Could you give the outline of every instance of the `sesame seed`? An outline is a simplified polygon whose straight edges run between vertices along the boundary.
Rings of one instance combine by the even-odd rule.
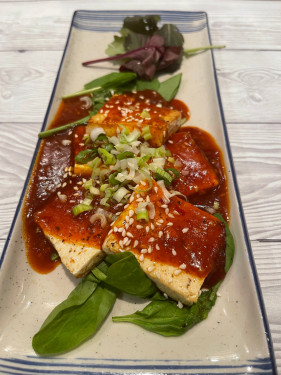
[[[174,275],[176,276],[180,274],[182,272],[180,271],[182,270],[178,269],[174,271]]]
[[[148,253],[152,253],[152,248],[150,244],[148,248]]]
[[[75,185],[74,190],[78,191],[80,189],[76,186]]]
[[[129,202],[132,203],[134,199],[134,195],[132,194],[130,198]]]
[[[137,230],[138,229],[142,229],[144,227],[141,225],[136,225]]]
[[[154,224],[152,222],[151,224],[151,229],[154,230],[155,228]]]
[[[128,212],[129,217],[132,217],[134,215],[134,211],[133,210],[129,210],[129,214]]]
[[[155,240],[155,238],[154,237],[150,237],[148,241],[149,242],[154,242]]]
[[[160,250],[160,248],[158,244],[156,244],[156,250]]]
[[[143,254],[147,253],[147,249],[142,249],[141,252]]]
[[[132,218],[130,218],[129,223],[129,225],[132,225],[134,221],[134,219]]]
[[[65,187],[67,184],[65,181],[62,185],[62,187]]]
[[[166,204],[161,205],[162,208],[167,208],[169,206]]]
[[[155,186],[154,189],[154,190],[157,194],[158,191],[158,187]]]
[[[140,261],[143,261],[144,259],[144,255],[142,253],[139,258]]]
[[[145,228],[147,233],[148,233],[150,229],[149,226],[145,226],[147,227]]]
[[[159,231],[158,235],[160,239],[163,235],[163,231]]]
[[[179,301],[178,301],[177,306],[180,310],[181,309],[183,308],[183,304]]]
[[[122,232],[124,230],[121,226],[119,229],[118,227],[118,232]]]
[[[127,236],[133,238],[134,237],[132,233],[131,232],[127,232]]]
[[[160,223],[164,223],[164,220],[163,219],[159,219],[158,222]]]
[[[167,299],[168,299],[168,295],[165,293],[163,293],[163,296]]]
[[[178,267],[181,269],[186,269],[186,265],[187,264],[183,263]]]
[[[169,213],[169,208],[166,208],[165,210],[165,214],[168,215]]]
[[[60,188],[61,187],[61,183],[60,182],[57,186],[57,188]]]
[[[113,228],[114,232],[118,232],[118,228],[116,227]]]
[[[168,222],[167,225],[168,226],[173,226],[173,223],[172,222]]]
[[[121,239],[119,242],[119,245],[122,249],[123,245],[123,241]]]
[[[170,238],[170,234],[168,233],[167,232],[166,239],[169,239]]]
[[[148,272],[152,272],[155,268],[154,266],[150,266],[149,268],[148,266]]]
[[[137,246],[139,242],[140,241],[136,240],[135,241],[133,245],[134,248],[137,247]]]
[[[168,215],[170,218],[174,218],[175,216],[173,214],[169,213]]]
[[[123,229],[122,234],[123,237],[127,236],[126,235],[126,231],[127,230]]]
[[[177,254],[177,253],[173,248],[172,253],[175,257]]]
[[[63,176],[63,178],[66,178],[68,175],[66,172]]]
[[[182,231],[182,233],[187,233],[189,229],[190,228],[183,228]]]
[[[169,143],[173,144],[174,142],[172,140],[168,140]]]

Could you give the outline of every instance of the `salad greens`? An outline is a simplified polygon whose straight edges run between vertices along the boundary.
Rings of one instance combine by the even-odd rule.
[[[150,298],[151,302],[142,310],[126,316],[116,316],[112,318],[113,322],[129,322],[140,326],[145,329],[164,336],[177,336],[184,333],[196,324],[205,319],[216,302],[217,294],[221,281],[207,291],[202,292],[196,304],[189,306],[180,306],[174,301],[163,296],[152,281],[145,275],[134,255],[128,252],[107,255],[104,261],[94,269],[91,273],[84,277],[80,283],[70,294],[67,299],[55,308],[49,315],[40,329],[33,338],[32,344],[35,352],[41,355],[56,355],[73,349],[89,338],[93,336],[102,324],[113,306],[117,296],[121,292],[143,298]],[[234,252],[234,244],[232,235],[225,221],[226,232],[226,273],[232,264]],[[220,214],[220,220],[224,221]]]
[[[190,49],[183,49],[184,40],[183,36],[175,25],[171,24],[163,24],[161,28],[157,25],[161,18],[157,15],[149,15],[145,16],[138,16],[126,17],[123,22],[123,25],[119,32],[120,36],[114,36],[114,41],[107,47],[106,52],[109,57],[96,60],[85,61],[82,65],[86,66],[101,62],[118,60],[120,63],[120,71],[130,71],[134,72],[141,78],[147,80],[152,80],[156,73],[163,70],[174,70],[178,68],[181,62],[182,56],[188,57],[197,53],[216,48],[223,48],[226,46],[207,46]]]
[[[145,81],[137,78],[136,73],[124,73],[120,72],[118,73],[111,73],[103,76],[90,82],[85,84],[83,89],[72,94],[63,97],[63,99],[67,99],[79,96],[88,95],[92,95],[91,99],[92,101],[92,107],[89,111],[89,116],[87,116],[74,122],[58,127],[43,131],[38,134],[39,138],[44,138],[79,125],[86,125],[91,116],[95,115],[99,110],[113,94],[120,94],[127,91],[137,90],[135,91],[152,90],[157,91],[166,101],[170,101],[176,96],[181,80],[182,74],[178,74],[166,80],[161,82],[157,79],[150,81]]]

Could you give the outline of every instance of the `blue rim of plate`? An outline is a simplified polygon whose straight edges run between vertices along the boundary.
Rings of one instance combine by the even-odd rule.
[[[128,359],[117,360],[111,359],[102,359],[105,363],[99,363],[99,359],[89,358],[78,358],[72,364],[68,358],[56,357],[42,358],[34,356],[24,356],[16,358],[0,358],[0,370],[2,374],[68,374],[77,375],[84,374],[95,375],[99,374],[108,375],[119,374],[123,371],[140,371],[143,375],[147,373],[160,374],[166,373],[179,374],[200,374],[204,375],[211,374],[243,374],[247,373],[264,375],[269,374],[277,375],[277,370],[272,341],[261,290],[247,229],[232,156],[228,134],[225,121],[217,77],[213,50],[210,50],[212,58],[213,73],[226,146],[242,227],[250,265],[253,276],[262,317],[269,354],[266,358],[258,358],[229,365],[204,363],[200,361],[175,361],[177,365],[171,360],[163,360],[158,363],[146,360],[137,360],[133,361]],[[66,43],[48,106],[41,129],[42,132],[46,127],[48,118],[54,98],[66,53],[73,28],[102,32],[118,32],[125,16],[156,14],[161,17],[161,22],[166,23],[173,19],[177,18],[177,26],[181,32],[186,33],[198,32],[206,28],[210,44],[212,44],[207,13],[203,11],[194,12],[176,11],[139,11],[135,10],[127,11],[102,11],[76,10],[73,15]],[[31,163],[23,189],[0,260],[0,272],[2,267],[15,224],[23,201],[40,145],[41,140],[38,139]],[[107,22],[93,26],[93,20],[102,20]],[[54,359],[56,362],[49,361]]]

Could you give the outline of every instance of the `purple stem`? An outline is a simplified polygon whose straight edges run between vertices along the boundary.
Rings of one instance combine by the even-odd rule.
[[[144,50],[153,49],[158,50],[161,54],[161,51],[159,47],[157,46],[145,46],[138,48],[131,51],[127,52],[126,53],[113,56],[106,58],[88,61],[87,62],[83,62],[82,65],[85,66],[96,63],[110,61],[118,59],[120,59],[128,57],[136,52],[138,52]]]

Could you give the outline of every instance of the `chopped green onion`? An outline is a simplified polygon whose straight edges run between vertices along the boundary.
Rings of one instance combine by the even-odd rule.
[[[140,136],[140,132],[136,129],[134,129],[131,133],[127,134],[128,131],[127,127],[124,131],[124,128],[120,135],[120,143],[124,144],[128,144],[133,142],[137,140]]]
[[[53,253],[52,253],[50,258],[53,262],[54,261],[60,258],[59,254],[57,253],[59,252],[55,252]]]
[[[114,199],[118,202],[122,202],[121,201],[129,191],[124,187],[119,188],[115,193],[114,192],[113,199]]]
[[[100,204],[106,207],[110,207],[110,205],[106,202],[110,199],[107,197],[105,197],[101,199]]]
[[[135,188],[134,190],[139,193],[143,193],[147,192],[152,189],[153,184],[152,179],[150,175],[151,174],[149,174],[142,170],[141,173],[143,174],[144,178],[148,183],[148,188],[144,189]]]
[[[44,131],[40,132],[38,135],[39,138],[45,138],[49,136],[51,136],[57,133],[74,127],[80,125],[86,125],[88,121],[90,118],[90,116],[87,116],[81,119],[67,124],[59,127],[54,128]]]
[[[111,185],[107,184],[102,184],[100,187],[100,191],[103,192]]]
[[[172,157],[168,157],[168,161],[171,163],[175,163],[175,159]]]
[[[116,163],[116,158],[110,153],[104,149],[102,148],[98,148],[98,152],[100,156],[101,156],[103,160],[106,165],[112,165]]]
[[[154,176],[157,181],[159,180],[163,180],[166,186],[168,186],[172,183],[173,179],[173,177],[167,172],[158,167],[155,170],[155,176]]]
[[[132,152],[126,151],[125,152],[118,154],[117,157],[118,160],[122,160],[128,158],[133,158],[134,156],[134,154]]]
[[[90,206],[93,200],[92,196],[91,198],[87,197],[85,198],[84,199],[82,203],[83,204],[89,206]]]
[[[92,149],[86,149],[81,151],[75,156],[75,160],[76,162],[81,164],[85,164],[94,159],[97,154],[97,150],[96,149],[90,150]]]
[[[90,205],[85,204],[81,203],[77,205],[72,208],[72,212],[74,216],[76,216],[85,211],[88,211],[93,209],[94,208]]]
[[[147,163],[152,156],[153,155],[149,154],[144,156],[143,156],[138,159],[138,166],[141,168],[147,165]]]
[[[96,139],[95,142],[101,142],[105,141],[108,142],[108,137],[103,133],[101,134],[99,134]]]
[[[166,168],[165,171],[171,174],[173,178],[174,179],[178,178],[180,175],[180,173],[177,169],[173,168]],[[172,174],[170,173],[171,171],[172,173]]]
[[[115,178],[119,172],[120,171],[115,171],[117,172],[112,173],[109,177],[108,179],[109,183],[113,186],[118,185],[120,182]]]
[[[88,94],[92,93],[101,89],[101,87],[97,87],[93,88],[85,90],[81,90],[71,94],[63,96],[62,99],[67,99],[83,95],[83,96]]]
[[[86,190],[89,190],[91,186],[92,187],[93,186],[93,182],[92,179],[90,179],[86,181],[83,186]]]
[[[106,151],[110,152],[114,149],[114,145],[112,143],[108,143],[104,148],[106,149]]]
[[[150,113],[148,111],[144,110],[143,110],[140,115],[140,117],[144,118],[145,119],[151,118],[150,117]]]
[[[148,212],[145,208],[141,210],[137,213],[136,218],[138,221],[145,220],[147,222],[149,221],[149,217]]]
[[[89,190],[91,194],[96,195],[100,195],[100,190],[97,188],[93,186],[90,186]]]
[[[146,127],[142,128],[142,136],[144,139],[144,140],[148,141],[146,140],[152,139],[152,136],[150,132],[150,127],[148,126],[144,126]]]

